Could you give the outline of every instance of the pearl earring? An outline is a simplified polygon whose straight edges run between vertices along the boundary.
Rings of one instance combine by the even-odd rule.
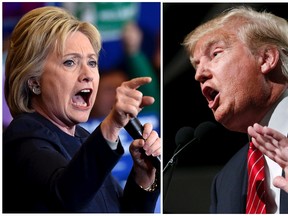
[[[33,93],[37,95],[39,95],[41,92],[40,86],[33,86],[32,89]]]

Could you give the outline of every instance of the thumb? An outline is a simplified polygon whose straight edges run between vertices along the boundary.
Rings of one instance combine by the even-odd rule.
[[[273,183],[274,186],[283,190],[287,192],[288,194],[288,180],[281,176],[278,176],[274,178]]]

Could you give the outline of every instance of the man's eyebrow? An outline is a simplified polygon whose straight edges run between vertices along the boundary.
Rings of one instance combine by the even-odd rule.
[[[224,41],[224,38],[222,37],[212,37],[214,38],[210,38],[206,41],[204,43],[201,49],[204,50],[210,49],[213,45],[217,44]]]
[[[222,46],[230,44],[231,40],[231,38],[225,34],[220,35],[214,36],[208,38],[205,42],[204,41],[201,47],[200,46],[201,52],[204,52],[208,50],[214,45],[221,44]]]
[[[212,38],[208,38],[208,40],[207,40],[202,44],[200,48],[201,52],[202,53],[206,53],[210,48],[212,46],[220,41],[220,37],[214,37]],[[198,60],[193,57],[195,56],[191,56],[190,59],[190,61],[194,68],[196,68],[196,67]]]

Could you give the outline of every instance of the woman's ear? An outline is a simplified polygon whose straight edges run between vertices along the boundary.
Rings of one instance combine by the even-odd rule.
[[[277,47],[273,46],[268,46],[270,47],[265,47],[261,52],[262,63],[261,64],[261,70],[263,74],[267,74],[268,73],[276,67],[279,61],[280,55],[279,51],[278,51]]]
[[[41,90],[39,82],[37,78],[33,77],[31,78],[29,78],[28,82],[28,86],[31,91],[35,94],[37,95],[41,94]]]

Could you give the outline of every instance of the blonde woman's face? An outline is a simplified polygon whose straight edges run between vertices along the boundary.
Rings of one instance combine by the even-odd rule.
[[[48,56],[44,65],[44,71],[41,80],[41,92],[40,97],[37,98],[34,109],[43,114],[55,123],[63,127],[71,127],[78,123],[87,121],[91,110],[95,101],[99,83],[98,58],[88,38],[82,32],[77,32],[70,35],[65,42],[65,46],[63,56],[59,56],[55,50]]]

